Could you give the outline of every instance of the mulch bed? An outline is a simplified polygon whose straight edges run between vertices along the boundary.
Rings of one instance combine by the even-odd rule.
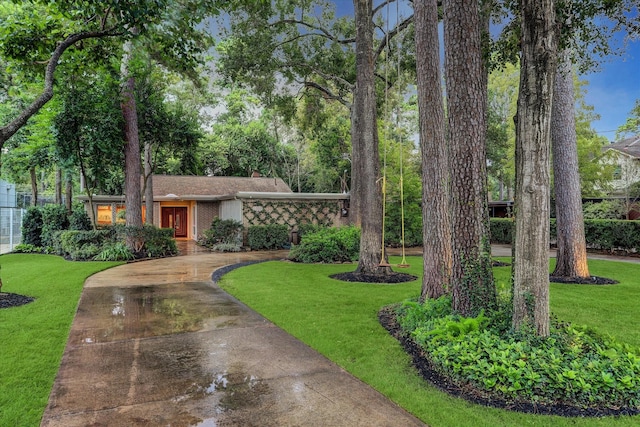
[[[526,401],[511,401],[476,388],[470,384],[457,384],[447,377],[438,372],[430,361],[427,354],[412,340],[403,334],[397,322],[394,307],[384,307],[378,314],[379,321],[386,330],[401,343],[406,352],[412,357],[413,363],[422,377],[439,389],[453,396],[462,398],[470,402],[482,405],[520,412],[544,415],[556,415],[568,417],[596,417],[640,414],[640,410],[635,408],[583,408],[565,404],[537,404]]]
[[[550,275],[549,278],[550,282],[556,283],[569,284],[580,284],[601,285],[605,285],[618,284],[619,282],[613,279],[595,276],[591,276],[587,278],[576,277],[572,277],[554,276]]]
[[[346,272],[332,275],[330,277],[337,280],[352,282],[374,283],[383,284],[395,284],[408,282],[417,280],[417,276],[404,273],[392,272],[385,274],[369,274],[354,272]]]
[[[0,293],[0,309],[5,308],[15,307],[27,304],[35,300],[35,298],[21,295],[12,293]]]

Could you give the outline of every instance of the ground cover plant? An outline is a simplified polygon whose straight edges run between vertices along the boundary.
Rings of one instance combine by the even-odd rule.
[[[329,275],[354,269],[352,264],[330,265],[305,265],[283,262],[269,262],[245,267],[231,272],[220,281],[222,287],[283,328],[381,392],[432,426],[634,426],[640,424],[640,416],[630,416],[591,418],[568,418],[550,415],[537,415],[510,411],[470,403],[442,392],[424,380],[413,367],[409,356],[395,339],[378,322],[377,313],[381,308],[419,295],[420,280],[395,285],[348,283],[330,279]],[[619,280],[621,284],[610,286],[596,286],[551,284],[551,310],[564,320],[588,326],[603,334],[610,334],[620,341],[635,346],[640,346],[640,338],[636,307],[640,292],[636,279],[640,273],[640,265],[591,260],[589,267],[594,274]],[[510,267],[498,267],[493,270],[500,289],[508,289]],[[409,257],[409,274],[421,275],[421,258]],[[393,257],[392,263],[400,261]]]
[[[3,287],[2,292],[21,294],[35,298],[33,302],[17,307],[0,309],[0,426],[36,426],[40,423],[61,359],[85,279],[91,274],[119,264],[111,262],[93,262],[73,263],[56,256],[27,254],[9,254],[0,256]]]

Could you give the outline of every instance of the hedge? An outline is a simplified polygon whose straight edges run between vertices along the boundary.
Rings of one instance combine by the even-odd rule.
[[[593,219],[584,219],[585,233],[588,248],[612,252],[621,251],[629,253],[635,253],[640,251],[640,221]],[[513,219],[505,218],[491,218],[491,243],[511,244],[515,224]],[[556,219],[550,219],[550,235],[552,240],[556,240]]]
[[[268,225],[258,226],[251,226],[248,228],[247,237],[249,247],[253,250],[266,250],[281,249],[287,247],[289,243],[289,231],[287,225],[273,224]]]

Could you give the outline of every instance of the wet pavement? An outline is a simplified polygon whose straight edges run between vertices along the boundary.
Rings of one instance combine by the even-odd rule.
[[[199,253],[190,246],[185,256],[127,264],[94,275],[86,281],[61,364],[41,425],[48,426],[419,426],[424,424],[379,393],[224,292],[211,281],[211,272],[225,265],[271,258],[285,258],[286,252],[223,254]]]

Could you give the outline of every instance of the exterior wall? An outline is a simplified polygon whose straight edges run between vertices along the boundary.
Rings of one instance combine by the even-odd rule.
[[[209,229],[214,218],[219,217],[219,202],[197,202],[196,215],[197,215],[196,222],[196,230],[194,240],[201,236],[205,229]]]
[[[348,217],[341,217],[341,211],[343,204],[343,200],[277,200],[255,199],[245,199],[243,205],[243,223],[246,228],[253,225],[284,224],[289,226],[292,231],[297,231],[299,224],[309,223],[330,226],[339,226],[348,224]]]
[[[612,192],[615,194],[624,194],[629,186],[634,183],[640,181],[640,159],[638,159],[622,153],[616,150],[610,149],[601,160],[603,163],[615,166],[614,177],[612,184]]]

